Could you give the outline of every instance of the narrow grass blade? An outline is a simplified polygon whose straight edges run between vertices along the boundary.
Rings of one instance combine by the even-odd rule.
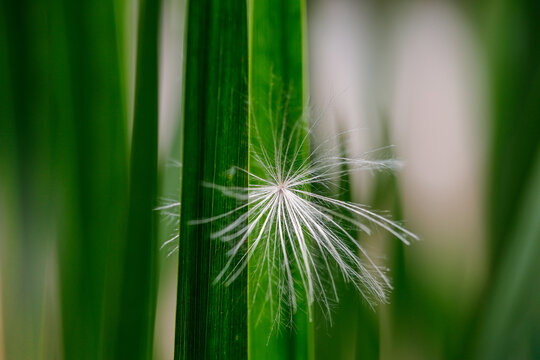
[[[236,207],[237,201],[226,197],[216,190],[203,186],[204,182],[227,186],[247,186],[247,178],[242,172],[229,171],[235,167],[243,169],[247,168],[248,142],[248,121],[246,104],[248,67],[247,50],[247,5],[245,1],[200,0],[188,2],[187,31],[184,72],[184,141],[179,251],[179,269],[175,345],[175,359],[212,359],[216,358],[245,359],[247,354],[247,321],[246,288],[247,274],[243,274],[229,286],[214,281],[227,262],[230,245],[211,238],[210,234],[220,229],[221,222],[193,225],[189,223],[224,213]]]
[[[538,322],[540,318],[538,307],[540,300],[540,284],[537,277],[540,270],[538,259],[540,254],[540,155],[537,160],[527,188],[516,226],[511,233],[509,244],[496,273],[495,282],[488,302],[484,320],[480,326],[476,354],[476,359],[537,358],[540,353]]]
[[[531,164],[534,160],[540,144],[540,111],[538,105],[538,97],[540,93],[540,72],[537,67],[540,60],[540,46],[537,35],[540,31],[540,23],[538,19],[540,8],[538,1],[502,1],[494,3],[488,2],[486,14],[490,14],[488,33],[489,59],[493,90],[492,99],[494,117],[490,183],[488,215],[490,223],[489,234],[492,240],[492,265],[496,265],[505,250],[506,239],[516,220],[518,203],[522,197],[526,182],[532,171]]]
[[[488,200],[488,232],[491,242],[490,280],[483,292],[485,298],[478,303],[478,313],[470,318],[475,332],[470,340],[472,351],[479,358],[536,358],[540,356],[538,318],[539,287],[535,275],[539,270],[537,258],[539,254],[539,191],[540,109],[537,104],[540,93],[540,71],[537,65],[540,59],[540,46],[537,35],[540,30],[538,19],[540,8],[536,1],[504,1],[486,4],[486,14],[490,14],[488,32],[489,63],[493,90],[491,94],[494,114],[493,137]]]
[[[303,121],[303,116],[306,103],[304,40],[305,16],[305,1],[293,1],[281,0],[270,2],[262,0],[250,0],[250,7],[250,143],[253,149],[274,149],[275,135],[281,133],[286,140],[294,127]],[[300,303],[293,317],[294,328],[280,329],[281,324],[276,324],[276,313],[270,309],[268,302],[276,299],[266,299],[264,291],[259,291],[256,296],[257,288],[265,288],[269,284],[260,284],[263,277],[251,276],[249,282],[249,359],[307,359],[313,356],[312,330],[308,320],[308,307],[307,302]],[[264,177],[264,170],[255,168],[256,160],[252,159],[250,163],[250,173]],[[258,263],[263,261],[255,256],[250,261],[248,268],[250,274],[254,274]],[[305,142],[299,158],[303,159],[309,151],[309,142]]]
[[[157,177],[158,101],[158,38],[160,7],[161,1],[140,0],[139,7],[138,37],[133,129],[131,151],[129,189],[129,205],[127,235],[123,249],[124,262],[121,286],[117,335],[111,346],[115,349],[113,357],[117,359],[150,359],[152,355],[152,346],[156,297],[157,275],[157,247],[155,215]]]

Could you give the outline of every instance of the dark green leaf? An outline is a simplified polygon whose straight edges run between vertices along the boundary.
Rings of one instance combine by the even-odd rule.
[[[133,129],[131,156],[128,223],[127,234],[123,250],[124,261],[120,300],[118,331],[111,345],[115,349],[113,359],[150,359],[152,355],[152,346],[156,297],[157,275],[157,248],[155,216],[157,176],[158,100],[158,38],[160,7],[161,0],[139,0],[139,21]]]
[[[246,169],[248,150],[248,121],[245,100],[247,93],[247,13],[245,1],[202,0],[188,2],[187,33],[184,74],[184,138],[179,257],[179,269],[175,350],[175,359],[242,359],[247,357],[247,274],[243,274],[230,286],[219,284],[214,285],[213,281],[226,264],[229,245],[210,238],[210,234],[224,225],[220,221],[199,225],[191,225],[191,221],[204,219],[221,214],[237,206],[237,202],[208,187],[203,186],[204,182],[228,186],[247,186],[247,178],[241,171],[234,174],[229,171],[234,166]]]

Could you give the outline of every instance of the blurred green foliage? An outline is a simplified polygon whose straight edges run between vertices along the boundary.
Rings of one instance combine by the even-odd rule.
[[[121,272],[127,257],[151,259],[146,248],[136,247],[136,236],[143,243],[152,244],[153,234],[143,230],[134,236],[126,235],[128,203],[138,204],[135,212],[131,211],[130,229],[137,231],[132,224],[147,224],[151,221],[154,196],[150,185],[156,182],[157,140],[157,10],[149,13],[155,28],[142,42],[153,41],[146,56],[155,58],[153,63],[145,62],[145,72],[153,73],[154,87],[143,87],[142,99],[153,104],[142,117],[147,123],[142,143],[133,140],[132,179],[128,178],[128,127],[121,75],[123,68],[114,3],[110,1],[77,2],[55,1],[3,3],[2,46],[2,116],[2,177],[6,179],[1,189],[13,197],[5,208],[14,229],[2,241],[2,265],[3,305],[6,357],[11,359],[58,358],[62,352],[66,359],[97,359],[111,356],[114,347],[124,357],[131,358],[129,350],[153,333],[153,326],[131,328],[118,320],[118,315],[129,310],[119,294],[129,299],[130,319],[136,319],[138,314],[151,318],[154,311],[139,293],[151,298],[153,290],[144,284],[141,273],[148,276],[148,270],[137,260],[138,270]],[[117,332],[133,331],[127,343],[115,341]],[[138,182],[144,187],[145,202],[136,202]],[[44,301],[44,293],[53,292],[52,303]],[[137,283],[135,290],[124,284]],[[146,170],[142,178],[137,171],[141,169]],[[137,116],[141,112],[139,103],[136,107]]]
[[[269,317],[255,328],[248,310],[249,275],[244,274],[228,288],[211,285],[226,260],[227,245],[208,240],[213,226],[185,226],[190,221],[227,211],[237,203],[201,186],[201,180],[226,185],[245,185],[249,179],[238,175],[231,179],[226,171],[233,165],[247,167],[249,137],[255,121],[260,132],[271,134],[266,118],[269,97],[275,105],[283,104],[282,91],[274,92],[270,85],[287,89],[289,126],[301,116],[307,100],[306,60],[304,53],[305,10],[303,1],[228,1],[189,1],[185,71],[184,127],[176,137],[183,146],[183,197],[177,319],[176,358],[220,357],[225,358],[375,358],[394,355],[393,347],[408,347],[449,359],[540,359],[540,284],[535,277],[540,270],[539,189],[540,106],[540,4],[533,0],[481,2],[475,8],[460,4],[477,23],[476,28],[485,46],[491,101],[489,173],[486,182],[489,267],[484,286],[471,311],[454,302],[461,294],[441,297],[441,287],[428,287],[419,273],[411,270],[411,249],[396,243],[388,254],[395,289],[390,304],[371,312],[346,285],[332,329],[319,317],[310,325],[304,313],[296,316],[296,328],[268,337]],[[158,185],[157,143],[160,1],[138,1],[138,33],[126,34],[125,19],[132,4],[122,0],[70,1],[62,0],[19,0],[0,4],[0,264],[1,308],[0,359],[52,359],[151,358],[158,273],[155,215],[153,211]],[[379,178],[372,203],[394,206],[394,218],[402,218],[396,178]],[[130,118],[129,60],[136,55],[134,118]],[[126,53],[126,41],[136,37],[137,55]],[[390,0],[383,5],[386,10],[398,5]]]
[[[538,161],[540,154],[540,73],[540,2],[524,0],[516,1],[486,2],[487,24],[485,31],[491,75],[493,118],[491,165],[488,188],[489,192],[488,201],[489,217],[487,225],[491,250],[489,281],[479,302],[473,336],[474,357],[480,359],[498,359],[513,358],[534,359],[540,357],[540,342],[539,283],[535,277],[540,270],[537,259],[540,255],[539,205],[538,190],[540,182]]]

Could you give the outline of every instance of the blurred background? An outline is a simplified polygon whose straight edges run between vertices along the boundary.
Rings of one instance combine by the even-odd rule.
[[[352,200],[389,211],[422,239],[407,248],[382,233],[361,240],[389,268],[394,287],[390,302],[372,310],[353,292],[346,292],[336,310],[333,328],[322,319],[314,321],[316,359],[540,359],[540,190],[540,3],[532,0],[430,1],[308,0],[307,44],[311,112],[322,119],[315,139],[347,131],[346,152],[350,156],[388,145],[405,166],[399,173],[352,175]],[[61,329],[87,329],[90,339],[93,328],[107,333],[108,310],[119,306],[103,300],[115,292],[123,243],[116,240],[125,228],[126,171],[133,106],[136,36],[137,3],[119,1],[69,5],[62,1],[26,0],[13,4],[3,3],[0,13],[0,359],[57,359],[63,356],[66,341],[74,341]],[[185,0],[164,0],[161,15],[160,48],[159,148],[160,198],[164,201],[179,198],[184,21]],[[161,248],[154,345],[155,359],[173,359],[177,258],[173,244]],[[176,233],[174,220],[160,222],[159,242],[164,243]],[[96,312],[67,318],[60,315],[95,305]],[[83,343],[98,347],[108,340],[106,335]]]

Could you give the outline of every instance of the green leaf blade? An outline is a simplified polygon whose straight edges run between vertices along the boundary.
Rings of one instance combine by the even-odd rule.
[[[155,215],[157,179],[158,123],[158,42],[159,20],[161,1],[140,0],[139,5],[139,21],[133,129],[131,154],[129,202],[127,234],[122,252],[124,257],[121,286],[117,331],[111,343],[114,358],[137,359],[152,359],[152,352],[157,280],[157,247]]]
[[[230,245],[211,238],[211,233],[219,230],[223,223],[219,221],[207,224],[193,225],[189,222],[210,218],[237,207],[236,200],[227,198],[216,190],[203,186],[204,182],[228,186],[247,186],[247,178],[242,172],[230,173],[232,167],[246,168],[248,151],[247,134],[247,113],[245,102],[247,91],[247,10],[245,1],[231,1],[207,0],[189,2],[186,45],[184,96],[184,140],[179,255],[179,268],[175,347],[175,359],[224,358],[242,359],[246,357],[247,347],[247,335],[246,274],[242,275],[229,286],[212,283],[228,261]]]
[[[254,151],[263,148],[268,151],[274,149],[275,135],[283,132],[285,139],[289,137],[294,126],[305,120],[304,115],[306,95],[306,86],[304,48],[305,6],[304,1],[290,1],[282,0],[270,2],[259,0],[251,0],[250,8],[250,145]],[[257,287],[265,288],[269,284],[261,282],[262,278],[252,276],[258,263],[262,261],[261,254],[252,258],[248,267],[250,276],[249,281],[249,359],[308,359],[313,356],[312,327],[309,321],[307,302],[302,301],[293,319],[295,328],[280,328],[281,324],[276,324],[276,314],[268,308],[264,295],[257,294],[252,302]],[[255,158],[250,158],[250,171],[255,175],[265,178],[269,175],[257,166]],[[309,149],[309,142],[305,142],[300,150],[300,161],[307,156]],[[298,136],[302,138],[305,134],[302,123]]]

